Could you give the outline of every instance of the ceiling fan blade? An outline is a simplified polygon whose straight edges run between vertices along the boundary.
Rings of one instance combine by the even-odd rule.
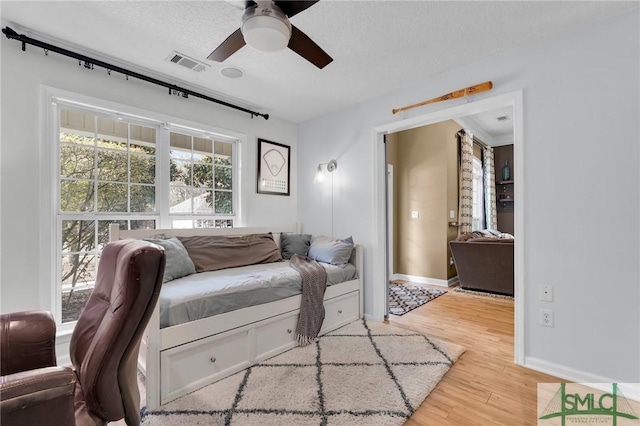
[[[244,38],[242,34],[241,29],[238,29],[233,33],[212,52],[207,58],[208,59],[213,61],[222,62],[232,55],[246,44]]]
[[[316,66],[321,69],[333,61],[333,59],[304,33],[296,27],[292,25],[292,34],[288,46],[292,50]]]
[[[295,15],[305,10],[319,1],[320,0],[310,1],[295,1],[277,0],[273,2],[290,18]]]

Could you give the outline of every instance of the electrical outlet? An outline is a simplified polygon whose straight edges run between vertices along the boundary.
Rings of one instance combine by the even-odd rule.
[[[553,302],[553,286],[549,285],[542,285],[540,288],[540,300],[548,302]]]
[[[553,310],[545,309],[540,309],[540,315],[539,322],[540,320],[540,325],[548,327],[554,327],[554,312]]]

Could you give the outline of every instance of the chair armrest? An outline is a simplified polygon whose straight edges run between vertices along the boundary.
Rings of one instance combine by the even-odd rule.
[[[47,367],[8,375],[0,377],[0,414],[3,424],[12,425],[30,425],[55,423],[61,425],[75,425],[74,404],[74,397],[76,381],[75,371],[68,367]]]
[[[56,325],[51,313],[43,311],[25,311],[0,315],[0,375],[4,376],[18,372],[56,365],[55,342]]]

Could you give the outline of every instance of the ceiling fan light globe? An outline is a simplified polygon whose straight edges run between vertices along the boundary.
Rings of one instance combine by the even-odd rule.
[[[289,25],[276,17],[265,15],[258,15],[250,17],[243,22],[241,29],[245,42],[250,46],[260,51],[269,52],[273,52],[285,49],[288,45],[291,34],[291,29]]]

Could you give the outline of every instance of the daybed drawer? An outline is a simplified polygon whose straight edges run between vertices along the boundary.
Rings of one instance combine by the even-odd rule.
[[[247,329],[240,331],[232,331],[166,350],[161,352],[161,403],[174,399],[191,391],[202,387],[230,374],[232,370],[238,371],[249,366],[249,333]]]
[[[287,348],[291,348],[295,346],[295,334],[298,318],[298,312],[293,312],[277,318],[270,322],[256,326],[256,360],[261,361],[277,354],[281,352]]]
[[[325,320],[324,320],[321,332],[326,332],[347,324],[357,319],[359,315],[359,293],[357,291],[325,301]]]

